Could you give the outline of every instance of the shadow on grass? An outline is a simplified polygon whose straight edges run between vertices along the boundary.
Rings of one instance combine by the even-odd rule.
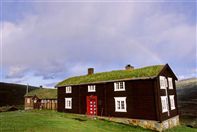
[[[87,121],[87,120],[79,118],[71,118],[73,119],[81,122],[86,121]]]

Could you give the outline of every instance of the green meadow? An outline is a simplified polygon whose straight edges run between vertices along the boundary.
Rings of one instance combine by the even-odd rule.
[[[35,110],[31,111],[22,111],[8,112],[4,112],[0,113],[0,131],[5,132],[58,132],[137,132],[151,132],[151,130],[147,130],[140,127],[139,127],[128,125],[112,122],[104,120],[95,119],[84,116],[73,114],[69,114],[61,113],[53,111],[41,110]],[[167,130],[167,132],[197,132],[197,129],[191,128],[184,126],[179,126],[172,129]]]

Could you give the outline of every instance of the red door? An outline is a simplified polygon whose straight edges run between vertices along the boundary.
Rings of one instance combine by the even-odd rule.
[[[87,108],[87,114],[90,115],[97,115],[97,96],[86,96]]]

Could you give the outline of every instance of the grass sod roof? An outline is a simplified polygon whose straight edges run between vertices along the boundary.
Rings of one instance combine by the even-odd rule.
[[[125,79],[133,79],[153,77],[158,76],[158,75],[164,67],[166,65],[153,65],[155,66],[150,66],[136,69],[132,70],[118,70],[109,72],[105,72],[97,73],[90,75],[79,76],[73,77],[66,79],[61,82],[60,82],[55,86],[58,87],[72,85],[86,84],[89,83],[96,83],[100,82],[109,81]]]
[[[56,99],[57,97],[57,89],[52,89],[41,88],[33,90],[26,94],[25,93],[25,97],[30,96],[35,96],[35,94],[38,98],[43,99]]]

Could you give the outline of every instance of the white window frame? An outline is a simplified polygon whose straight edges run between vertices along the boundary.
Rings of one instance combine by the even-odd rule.
[[[127,112],[127,106],[126,101],[126,97],[114,97],[115,101],[115,112]],[[122,102],[123,104],[123,109],[122,106]]]
[[[27,98],[26,102],[29,104],[30,104],[30,98]]]
[[[174,110],[175,108],[175,104],[174,95],[169,95],[170,101],[171,110]]]
[[[166,80],[165,76],[159,76],[160,84],[160,89],[166,89],[167,87],[167,78]]]
[[[168,77],[168,83],[169,89],[173,89],[173,82],[171,77]]]
[[[66,93],[72,93],[72,87],[70,86],[66,86]]]
[[[125,82],[114,82],[114,91],[125,91]]]
[[[168,101],[167,96],[161,96],[161,101],[162,113],[168,112]]]
[[[88,92],[96,92],[96,85],[88,85]]]
[[[65,109],[72,109],[72,98],[65,98]]]

